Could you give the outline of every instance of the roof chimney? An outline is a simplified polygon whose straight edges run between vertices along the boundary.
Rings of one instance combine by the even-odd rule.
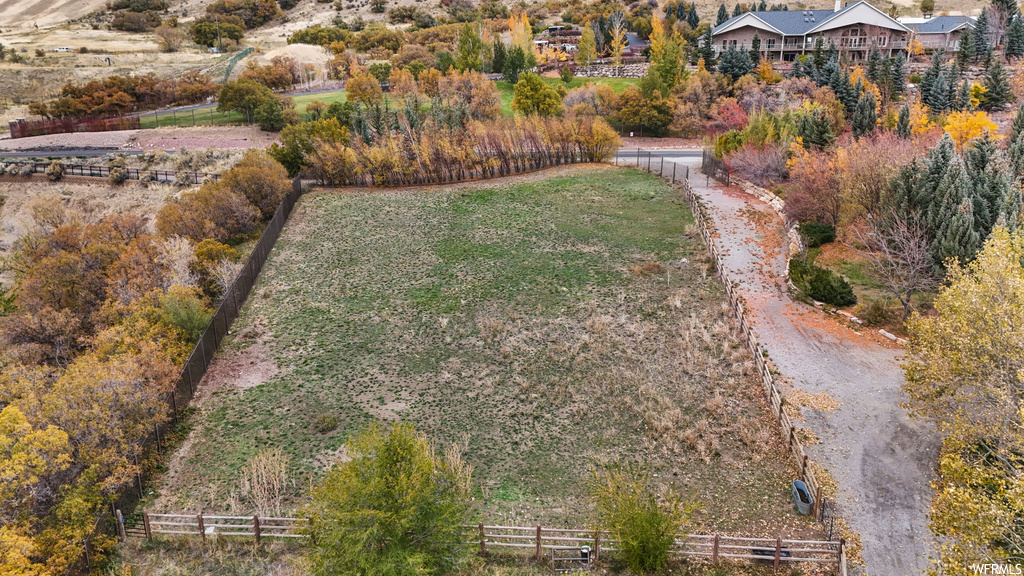
[[[841,0],[836,0],[835,5],[834,11],[837,12],[839,12],[841,8]]]

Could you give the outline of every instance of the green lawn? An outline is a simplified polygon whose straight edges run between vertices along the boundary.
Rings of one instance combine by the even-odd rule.
[[[329,105],[335,102],[345,102],[347,95],[345,90],[334,91],[322,93],[301,95],[292,97],[296,109],[300,114],[304,113],[309,103],[317,100],[322,101]]]
[[[229,494],[237,490],[239,469],[259,450],[277,447],[291,456],[294,496],[319,475],[351,431],[377,418],[409,420],[443,446],[462,442],[474,471],[481,515],[500,523],[584,525],[585,482],[591,465],[612,459],[636,460],[702,503],[702,529],[735,532],[806,534],[812,525],[793,511],[789,482],[797,473],[764,406],[761,389],[686,203],[663,180],[632,170],[587,165],[518,184],[407,191],[310,194],[300,201],[206,381],[208,393],[193,421],[199,431],[161,491],[164,508],[222,510]],[[314,423],[325,414],[338,418],[337,430],[318,431]],[[262,385],[238,389],[234,382],[249,382],[252,371],[270,376]]]
[[[172,111],[149,113],[140,117],[140,127],[144,129],[173,126],[209,126],[236,125],[245,123],[245,116],[237,112],[218,112],[215,107],[191,110],[170,112]]]
[[[571,89],[590,84],[608,84],[616,93],[620,93],[630,86],[636,85],[639,81],[638,79],[624,78],[575,78],[567,85],[558,78],[554,78],[542,77],[543,81],[553,88],[560,85],[566,86]],[[497,81],[496,83],[501,99],[502,113],[507,116],[512,116],[511,104],[514,94],[512,85],[505,81]]]

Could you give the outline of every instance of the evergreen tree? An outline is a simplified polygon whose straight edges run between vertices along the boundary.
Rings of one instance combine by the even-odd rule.
[[[1019,228],[1021,224],[1021,220],[1022,204],[1024,204],[1024,197],[1021,186],[1015,184],[1011,186],[1008,193],[1004,199],[1004,202],[1000,209],[996,224],[1004,226],[1011,230],[1015,230]]]
[[[806,70],[805,65],[806,56],[800,54],[793,62],[789,77],[792,78],[804,78],[810,76]]]
[[[696,53],[698,58],[703,58],[706,70],[714,72],[716,68],[716,64],[715,53],[712,44],[712,37],[711,32],[710,30],[704,35],[702,44]]]
[[[872,83],[879,84],[880,82],[882,67],[882,56],[877,46],[873,46],[869,53],[867,64],[866,73],[867,77]]]
[[[721,54],[719,68],[719,72],[730,77],[734,80],[753,71],[754,66],[747,51],[738,50],[731,46],[726,51]]]
[[[755,65],[760,62],[761,56],[761,41],[756,31],[752,39],[750,53],[750,59]]]
[[[991,5],[996,8],[1005,15],[1008,21],[1013,18],[1021,15],[1020,10],[1016,0],[992,0]]]
[[[767,9],[767,4],[766,0],[761,0],[761,1],[758,6],[757,10],[760,11],[766,11]]]
[[[969,63],[974,61],[976,57],[975,49],[976,47],[973,29],[969,26],[965,26],[958,41],[958,47],[956,55],[956,61],[962,67]]]
[[[826,59],[823,44],[823,38],[819,35],[815,40],[812,56],[813,71],[814,77],[818,75],[826,63]]]
[[[976,230],[982,239],[987,237],[993,226],[1012,183],[1003,157],[990,135],[973,140],[964,152],[964,161],[974,186],[974,191],[971,197]]]
[[[1013,96],[1011,86],[1006,73],[1002,66],[997,59],[993,60],[987,71],[982,83],[983,87],[988,91],[984,94],[984,101],[981,107],[987,110],[993,110],[1000,109],[1005,105],[1013,100]]]
[[[976,20],[973,36],[974,42],[974,52],[975,58],[986,58],[991,49],[989,34],[989,18],[987,9],[983,8],[980,15]]]
[[[933,250],[938,268],[944,270],[947,259],[956,257],[960,263],[970,262],[979,251],[982,240],[974,226],[974,218],[971,200],[965,198],[952,212],[947,224],[937,231]]]
[[[1024,18],[1017,16],[1011,22],[1008,28],[1005,50],[1005,56],[1009,59],[1024,56]]]
[[[934,189],[933,197],[928,208],[928,224],[935,232],[935,237],[938,242],[943,238],[945,230],[964,201],[970,202],[974,192],[974,184],[969,175],[963,158],[959,155],[954,153],[950,161],[942,171],[942,176]],[[971,223],[971,229],[974,227],[972,206]],[[933,170],[929,170],[930,177]]]
[[[506,56],[506,47],[501,38],[496,38],[493,43],[492,49],[491,70],[494,73],[503,73]]]
[[[905,69],[905,61],[902,55],[889,59],[890,69],[890,83],[893,94],[903,94],[905,89],[906,76]]]
[[[922,103],[930,107],[934,111],[938,112],[942,110],[934,108],[932,103],[933,91],[936,82],[944,73],[944,69],[942,62],[941,54],[937,52],[933,56],[931,64],[925,71],[921,78],[921,81],[919,86]]]
[[[685,21],[688,11],[687,11],[685,2],[680,1],[676,8],[675,13],[677,20]],[[670,13],[666,10],[666,14]]]
[[[900,138],[909,139],[911,136],[910,121],[909,123],[910,116],[909,109],[905,104],[900,110],[896,126],[896,133]]]
[[[687,23],[692,30],[696,30],[699,26],[700,21],[699,16],[696,9],[695,3],[690,5],[690,7],[686,19]]]
[[[830,121],[819,109],[815,109],[810,112],[803,114],[797,124],[797,133],[805,146],[815,146],[819,148],[824,148],[830,145],[834,141],[835,136],[832,132]]]
[[[1016,114],[1012,123],[1009,138],[1008,154],[1010,166],[1015,179],[1020,180],[1024,177],[1024,101],[1019,106]]]
[[[972,94],[971,90],[971,86],[969,82],[965,80],[959,84],[951,103],[951,108],[960,111],[968,111],[972,108],[971,103],[971,98]]]
[[[718,10],[716,22],[715,26],[718,26],[725,22],[729,19],[729,14],[727,9],[722,2]]]
[[[882,197],[880,214],[881,218],[897,217],[907,221],[919,222],[923,216],[920,210],[915,204],[913,200],[919,188],[923,185],[927,172],[916,158],[911,163],[901,167],[890,183],[888,193]]]
[[[873,132],[877,123],[876,106],[876,101],[873,93],[869,91],[865,91],[858,100],[851,119],[851,126],[854,137],[859,139],[859,137],[867,135]]]
[[[954,157],[956,156],[954,143],[948,132],[943,135],[939,143],[930,150],[926,163],[926,173],[919,187],[914,190],[913,205],[922,211],[927,217],[927,222],[930,228],[933,220],[937,217],[936,212],[941,208],[935,196],[937,189]]]
[[[933,83],[928,95],[928,99],[926,101],[922,90],[922,100],[929,108],[935,112],[940,113],[950,108],[950,85],[944,72],[939,74]]]
[[[734,8],[733,12],[732,13],[732,17],[736,17],[739,16],[743,13],[739,4],[737,3]]]
[[[526,57],[523,49],[519,46],[513,46],[507,53],[505,59],[505,64],[502,71],[503,75],[505,81],[514,86],[518,82],[520,74],[526,69]]]

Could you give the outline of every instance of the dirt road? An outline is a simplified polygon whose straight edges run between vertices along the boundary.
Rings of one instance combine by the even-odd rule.
[[[920,575],[927,567],[935,544],[926,524],[939,441],[930,423],[911,421],[901,407],[903,376],[898,364],[902,350],[870,331],[857,332],[816,309],[793,301],[786,293],[782,222],[770,207],[738,189],[722,190],[699,173],[699,159],[678,158],[680,175],[684,165],[690,165],[690,181],[696,193],[702,197],[718,230],[727,275],[746,301],[756,335],[791,388],[814,394],[826,394],[839,403],[832,412],[806,407],[802,409],[804,423],[821,441],[808,449],[812,458],[826,468],[837,481],[840,513],[861,536],[865,565],[861,570],[872,576]]]

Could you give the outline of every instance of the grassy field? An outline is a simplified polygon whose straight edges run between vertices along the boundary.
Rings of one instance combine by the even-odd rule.
[[[481,517],[506,524],[582,525],[587,515],[585,482],[590,468],[615,459],[637,461],[702,504],[701,529],[739,533],[813,535],[811,524],[793,512],[789,482],[796,474],[764,406],[762,393],[688,209],[674,190],[652,175],[609,167],[583,166],[505,184],[408,191],[313,194],[303,197],[202,389],[193,432],[175,457],[152,510],[252,510],[238,494],[239,471],[258,451],[277,447],[292,457],[289,508],[334,459],[349,432],[375,419],[406,419],[442,445],[462,444],[475,473]],[[315,424],[328,414],[338,419],[337,429],[325,430]]]
[[[216,125],[233,125],[246,123],[244,116],[236,112],[219,112],[213,107],[173,113],[169,112],[149,113],[142,115],[140,124],[142,129],[171,126]],[[334,102],[344,102],[348,96],[345,89],[322,93],[292,96],[296,111],[303,115],[309,103],[319,100],[329,105]],[[636,84],[639,80],[624,78],[574,78],[568,87],[573,88],[592,83],[602,83],[610,85],[617,92],[621,92],[630,86]],[[502,113],[507,116],[512,115],[511,104],[513,97],[513,87],[505,81],[496,82],[501,100]],[[550,86],[565,85],[559,78],[543,78]]]
[[[635,85],[640,81],[638,79],[624,78],[574,78],[567,86],[558,78],[553,78],[543,77],[544,82],[553,87],[560,85],[566,86],[570,89],[589,84],[608,84],[616,93],[620,93],[630,86]],[[512,85],[504,81],[497,81],[496,85],[501,98],[502,113],[507,116],[512,115],[511,104],[514,94]]]

